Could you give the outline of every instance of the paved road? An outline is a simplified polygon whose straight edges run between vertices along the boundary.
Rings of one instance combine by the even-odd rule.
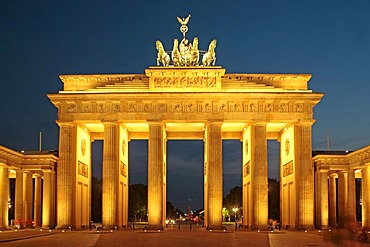
[[[123,230],[115,232],[77,231],[67,232],[58,231],[54,230],[50,232],[46,231],[42,232],[34,230],[22,231],[7,231],[0,233],[0,246],[51,246],[55,247],[64,246],[77,246],[81,247],[96,246],[121,246],[144,247],[161,247],[165,246],[178,247],[187,247],[210,246],[214,247],[255,246],[285,247],[314,246],[349,246],[353,247],[362,246],[366,246],[370,247],[370,241],[367,243],[361,243],[355,240],[358,235],[342,231],[334,232],[322,232],[312,231],[307,233],[294,231],[260,232],[245,231],[241,230],[235,231],[220,232],[216,231],[210,232],[203,230],[186,230],[168,229],[161,232],[145,232],[138,230]]]

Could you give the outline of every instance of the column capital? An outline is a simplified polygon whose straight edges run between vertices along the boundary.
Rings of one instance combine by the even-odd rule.
[[[333,172],[327,175],[330,177],[335,178],[339,175],[335,172]]]
[[[346,170],[340,170],[342,171],[338,171],[338,175],[341,174],[346,174],[350,171]]]
[[[76,123],[72,122],[65,122],[57,120],[56,123],[57,123],[59,127],[73,127],[77,125]]]
[[[301,120],[297,122],[296,121],[295,125],[300,126],[311,126],[317,121],[313,120]]]
[[[322,173],[328,173],[329,171],[329,169],[320,169],[318,170],[317,171],[317,172]]]
[[[56,172],[52,169],[42,169],[42,172],[45,173],[54,173]]]
[[[266,121],[259,121],[253,120],[250,124],[253,126],[265,126],[269,123]]]
[[[217,125],[221,126],[222,125],[224,121],[222,120],[207,120],[205,124],[206,126],[209,125]]]
[[[116,121],[102,121],[102,124],[105,126],[113,126],[111,125],[116,126],[119,124],[117,121]]]
[[[37,173],[34,172],[33,175],[34,178],[40,178],[43,176],[41,174]]]
[[[149,125],[159,125],[163,126],[164,125],[164,121],[160,120],[149,120],[148,118],[147,123]]]

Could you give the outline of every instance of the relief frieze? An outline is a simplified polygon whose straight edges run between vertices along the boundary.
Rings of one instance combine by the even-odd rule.
[[[289,162],[284,165],[283,166],[283,177],[285,177],[289,175],[293,174],[293,161],[291,161]]]
[[[233,111],[236,112],[242,112],[243,110],[242,104],[240,103],[234,103],[233,107]]]
[[[182,111],[182,104],[180,103],[176,103],[172,106],[174,107],[172,108],[174,113],[178,112],[177,113],[183,112]]]
[[[88,170],[88,165],[87,165],[80,161],[78,161],[78,174],[87,178],[88,178],[88,174],[89,168]]]
[[[154,78],[154,87],[157,88],[215,88],[216,86],[216,78],[214,77],[201,77],[195,76],[197,77],[158,77]]]
[[[167,112],[167,105],[164,103],[159,103],[157,106],[157,111],[161,113]]]
[[[65,103],[62,108],[62,112],[67,113],[122,113],[126,112],[131,113],[197,113],[195,112],[204,113],[221,113],[232,112],[239,113],[243,112],[256,113],[286,113],[290,112],[301,113],[309,113],[313,110],[309,106],[311,104],[297,103],[294,102],[290,103],[282,103],[278,101],[261,102],[251,101],[237,102],[231,101],[192,101],[170,102],[172,101],[154,102],[143,101],[137,100],[139,101],[104,102],[89,102]]]
[[[82,113],[90,113],[91,111],[91,106],[88,104],[83,104],[82,107]]]
[[[98,103],[100,104],[97,104],[97,111],[98,113],[102,113],[106,112],[106,105],[102,103]]]
[[[248,161],[244,166],[244,177],[248,176],[250,173],[250,161]]]
[[[202,109],[203,112],[212,112],[212,102],[206,102],[205,104],[204,102],[204,107]]]
[[[265,104],[265,106],[264,111],[267,112],[272,112],[273,110],[273,105],[270,103],[269,103]]]
[[[121,160],[120,165],[120,175],[124,177],[127,177],[127,168],[126,164],[124,164]]]
[[[113,108],[113,112],[120,112],[121,111],[121,107],[120,104],[114,104],[112,110]]]
[[[138,112],[138,107],[136,102],[132,103],[133,102],[129,103],[128,104],[128,112]]]
[[[250,112],[258,112],[258,105],[254,103],[251,103],[250,106]]]
[[[197,104],[195,103],[188,103],[187,106],[187,112],[197,112],[198,111],[197,108]]]
[[[152,112],[152,104],[150,103],[145,103],[143,107],[143,111],[146,112]]]
[[[228,108],[226,103],[220,103],[219,106],[218,111],[221,112],[228,112]]]
[[[68,104],[67,109],[67,110],[69,113],[73,113],[77,112],[77,109],[75,104]]]
[[[288,105],[287,103],[286,103],[280,103],[279,106],[279,112],[288,112],[288,108],[289,110]]]

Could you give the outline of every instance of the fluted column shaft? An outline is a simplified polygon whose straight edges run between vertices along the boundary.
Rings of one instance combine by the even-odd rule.
[[[348,200],[346,214],[346,220],[345,218],[346,225],[345,227],[349,229],[355,229],[356,227],[356,186],[355,171],[353,170],[348,170],[347,180],[348,180],[347,184],[348,184],[347,188],[348,194]]]
[[[36,227],[40,227],[41,225],[41,218],[42,220],[41,213],[41,176],[37,175],[35,177],[34,197],[34,226]]]
[[[6,228],[8,225],[8,204],[9,188],[8,169],[8,168],[4,166],[0,166],[0,229]]]
[[[335,175],[330,175],[329,178],[329,223],[330,227],[336,227],[337,220],[336,203],[336,179]]]
[[[314,176],[314,170],[312,164],[312,121],[303,122],[296,123],[295,127],[294,146],[295,155],[294,159],[295,177],[295,181],[297,192],[297,198],[296,202],[297,206],[297,217],[296,221],[298,227],[307,228],[314,228],[314,179],[312,179]]]
[[[347,172],[338,172],[338,227],[340,228],[344,228],[346,224],[345,223],[348,207],[348,176]]]
[[[322,229],[326,229],[328,226],[329,206],[328,199],[328,185],[327,170],[320,170],[316,172],[317,180],[317,209],[318,215],[317,213],[318,226]]]
[[[164,165],[165,160],[164,159],[164,128],[163,123],[159,122],[149,122],[148,158],[148,225],[149,229],[163,229],[165,218],[165,204],[164,197],[165,199],[164,174],[165,170]]]
[[[43,173],[43,193],[42,214],[42,228],[49,229],[53,227],[55,223],[54,221],[55,211],[55,202],[54,204],[55,199],[54,195],[55,191],[55,172],[51,170],[44,170]]]
[[[73,219],[75,211],[74,208],[73,199],[75,194],[76,164],[76,137],[77,133],[75,124],[69,123],[60,123],[59,150],[58,170],[57,175],[57,228],[67,228],[73,225],[74,221]]]
[[[104,147],[103,154],[102,185],[102,223],[104,228],[114,228],[117,224],[117,203],[118,193],[119,159],[119,128],[118,123],[104,123]]]
[[[24,174],[23,191],[24,209],[24,213],[25,227],[32,227],[32,209],[33,199],[32,201],[33,194],[32,175],[32,173],[28,171],[25,171]]]
[[[24,214],[23,187],[24,180],[23,175],[23,171],[21,170],[16,170],[16,175],[15,194],[15,223],[21,225],[21,227],[23,227],[24,221]]]
[[[267,152],[266,123],[256,123],[252,125],[251,132],[251,168],[252,196],[252,201],[253,205],[252,208],[253,212],[252,219],[252,225],[259,228],[265,228],[268,222],[268,175]]]
[[[223,179],[222,166],[222,134],[221,130],[222,122],[207,122],[207,138],[206,142],[207,146],[207,179],[208,183],[207,186],[208,200],[207,204],[208,208],[208,212],[204,212],[207,214],[208,224],[207,229],[222,229],[222,211],[223,187],[222,183]]]
[[[368,164],[369,165],[364,165],[362,169],[362,226],[366,228],[370,228],[370,180],[370,165]]]

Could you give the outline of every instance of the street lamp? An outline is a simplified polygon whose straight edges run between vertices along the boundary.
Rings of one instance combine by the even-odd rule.
[[[232,208],[232,211],[234,212],[235,218],[235,222],[236,220],[236,213],[237,215],[238,208]]]

